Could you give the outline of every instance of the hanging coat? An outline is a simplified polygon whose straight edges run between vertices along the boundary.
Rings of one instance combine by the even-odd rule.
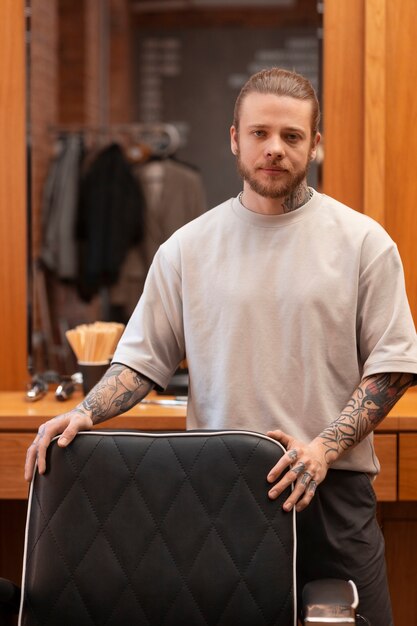
[[[75,236],[75,228],[78,211],[78,200],[80,169],[81,160],[83,155],[83,145],[81,137],[76,135],[61,138],[62,148],[59,154],[51,163],[43,191],[42,210],[42,238],[41,259],[45,266],[61,280],[74,281],[78,274],[78,261],[77,244]]]
[[[115,142],[100,152],[81,180],[77,228],[77,236],[80,246],[79,273],[79,292],[82,298],[87,301],[103,287],[112,285],[117,282],[121,266],[129,249],[142,240],[144,233],[145,198],[139,182],[132,172],[129,164],[126,160],[120,147]]]

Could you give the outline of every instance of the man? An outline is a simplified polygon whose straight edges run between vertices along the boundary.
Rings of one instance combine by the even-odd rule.
[[[322,577],[353,578],[359,589],[361,613],[376,626],[391,626],[392,620],[385,572],[383,539],[375,519],[375,498],[370,481],[380,470],[372,444],[372,431],[411,384],[417,371],[417,340],[405,293],[401,264],[395,244],[377,223],[306,186],[308,163],[314,159],[319,141],[319,106],[311,83],[294,73],[272,68],[251,77],[237,99],[230,143],[243,181],[243,192],[178,230],[157,252],[142,296],[114,356],[113,363],[104,378],[76,409],[44,424],[28,452],[26,476],[30,480],[36,456],[40,473],[45,472],[45,451],[52,437],[60,433],[59,445],[67,445],[79,430],[119,414],[140,401],[154,385],[163,388],[186,353],[190,375],[188,426],[192,428],[239,428],[263,432],[282,442],[288,451],[268,475],[272,499],[292,482],[295,488],[284,504],[285,511],[298,510],[299,544],[298,576],[301,588],[307,580]],[[290,470],[276,482],[287,466]]]

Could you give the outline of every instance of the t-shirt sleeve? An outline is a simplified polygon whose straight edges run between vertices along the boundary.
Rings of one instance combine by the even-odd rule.
[[[363,364],[363,376],[387,372],[400,372],[417,374],[417,337],[406,293],[404,275],[401,260],[396,245],[392,242],[386,247],[362,270],[359,282],[357,330],[360,359]]]
[[[147,277],[143,293],[129,321],[122,337],[113,356],[113,362],[118,362],[128,366],[153,380],[160,388],[165,388],[179,364],[185,355],[181,291],[181,278],[177,266],[166,256],[162,246],[155,256]]]

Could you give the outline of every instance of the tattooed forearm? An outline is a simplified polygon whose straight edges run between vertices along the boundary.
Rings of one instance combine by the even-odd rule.
[[[90,415],[93,423],[97,423],[118,415],[130,409],[147,395],[153,387],[153,383],[150,380],[125,366],[120,364],[113,364],[100,381],[86,397],[79,408],[84,412]]]
[[[305,178],[296,189],[289,194],[285,199],[282,205],[284,213],[287,213],[295,210],[308,202],[312,196],[312,191],[308,188]]]
[[[365,378],[360,384],[353,394],[347,405],[338,418],[323,431],[319,436],[326,450],[326,460],[330,463],[337,459],[342,452],[356,445],[378,425],[413,382],[413,375],[404,373],[388,373],[386,374],[379,374]]]

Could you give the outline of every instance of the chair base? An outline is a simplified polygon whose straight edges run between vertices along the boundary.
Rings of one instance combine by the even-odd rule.
[[[358,605],[358,594],[355,584],[351,581],[346,581],[334,579],[325,579],[310,582],[303,588],[303,602],[304,622],[305,626],[309,625],[320,626],[351,626],[356,624],[356,609]]]

